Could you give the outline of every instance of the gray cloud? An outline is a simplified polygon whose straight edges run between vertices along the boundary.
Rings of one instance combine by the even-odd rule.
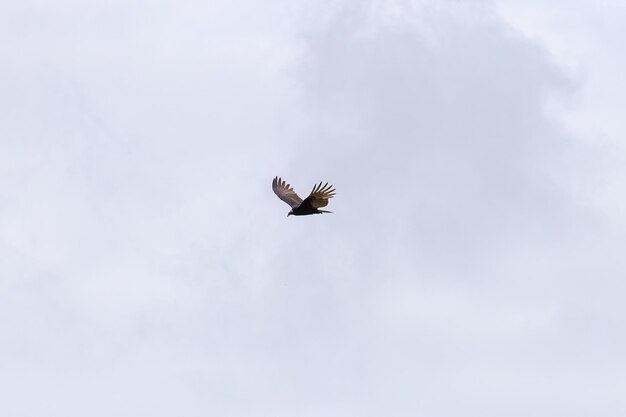
[[[620,395],[624,325],[620,324],[624,238],[582,196],[603,178],[602,151],[577,140],[545,111],[548,99],[566,100],[577,90],[541,46],[526,39],[493,13],[491,3],[433,5],[427,2],[369,2],[323,6],[189,3],[188,7],[166,2],[158,10],[124,2],[76,9],[71,2],[48,9],[42,5],[6,5],[4,32],[18,40],[4,49],[2,114],[0,240],[0,387],[9,394],[0,409],[7,415],[327,415],[618,415],[626,406]],[[283,175],[304,195],[317,180],[330,180],[338,187],[332,215],[286,219],[287,207],[270,193],[272,176]]]

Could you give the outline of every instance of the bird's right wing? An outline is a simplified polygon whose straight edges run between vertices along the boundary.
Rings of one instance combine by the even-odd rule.
[[[275,193],[281,200],[285,202],[293,208],[299,207],[303,200],[297,195],[293,189],[290,184],[286,184],[286,182],[279,177],[274,177],[272,184],[272,188]]]
[[[304,201],[304,205],[309,205],[313,208],[319,209],[328,205],[328,200],[335,195],[335,190],[333,186],[327,183],[323,185],[321,181],[320,183],[314,186],[312,191],[308,197]]]

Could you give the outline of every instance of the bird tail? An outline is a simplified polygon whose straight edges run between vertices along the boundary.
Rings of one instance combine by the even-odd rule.
[[[321,210],[319,209],[317,210],[321,213],[334,213],[331,211],[325,210]]]

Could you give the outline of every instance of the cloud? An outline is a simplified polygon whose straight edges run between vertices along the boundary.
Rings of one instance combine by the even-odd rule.
[[[545,50],[502,21],[489,2],[473,4],[381,1],[308,6],[280,1],[261,6],[249,2],[182,5],[164,2],[158,10],[121,2],[75,9],[71,2],[53,8],[11,5],[4,32],[19,35],[0,74],[7,92],[0,101],[7,122],[2,124],[0,192],[4,202],[0,210],[0,354],[3,371],[0,384],[10,399],[0,406],[4,414],[91,415],[207,415],[503,415],[587,415],[592,411],[618,416],[625,403],[616,392],[623,327],[616,318],[621,316],[623,231],[610,229],[602,214],[580,198],[604,173],[596,168],[603,152],[574,138],[545,108],[550,99],[568,100],[577,88]],[[329,215],[286,219],[287,207],[270,193],[272,176],[283,175],[303,195],[319,180],[333,181],[338,190]]]

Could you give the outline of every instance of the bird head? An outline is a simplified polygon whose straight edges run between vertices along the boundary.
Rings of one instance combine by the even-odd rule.
[[[287,217],[290,217],[288,216],[293,215],[293,210],[290,210],[288,213]]]

